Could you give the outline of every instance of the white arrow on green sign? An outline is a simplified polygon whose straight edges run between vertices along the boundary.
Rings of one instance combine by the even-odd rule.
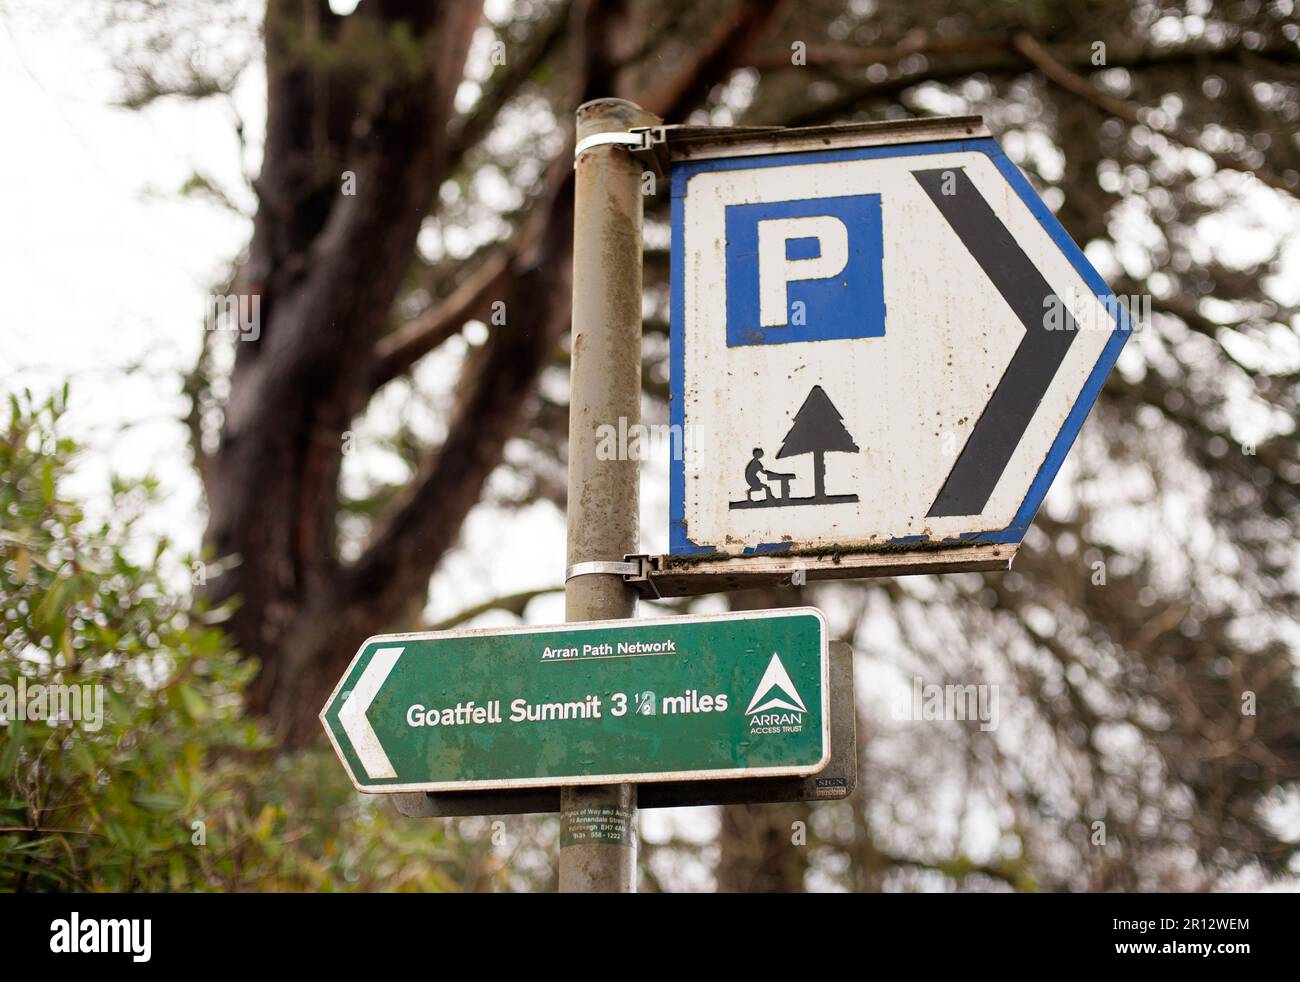
[[[320,714],[322,722],[355,787],[364,792],[438,791],[806,775],[822,770],[830,756],[827,636],[823,615],[812,607],[715,615],[591,622],[542,627],[387,635],[370,638],[362,646]]]

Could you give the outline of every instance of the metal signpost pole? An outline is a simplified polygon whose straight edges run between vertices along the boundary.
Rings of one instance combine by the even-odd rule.
[[[602,98],[578,108],[574,215],[572,337],[568,475],[566,621],[626,618],[634,615],[636,594],[619,572],[599,570],[637,551],[639,519],[638,461],[625,452],[609,460],[597,459],[597,428],[607,424],[625,433],[640,420],[642,325],[642,167],[617,140],[633,127],[655,125],[660,120],[628,101]],[[564,892],[634,892],[636,888],[636,785],[565,787],[561,793],[561,843],[559,855],[559,889]],[[611,142],[589,139],[605,135]]]

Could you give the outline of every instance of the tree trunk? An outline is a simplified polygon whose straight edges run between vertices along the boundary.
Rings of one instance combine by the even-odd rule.
[[[412,626],[437,565],[453,544],[509,441],[527,421],[537,376],[556,352],[569,317],[572,225],[572,142],[552,161],[516,237],[429,317],[392,331],[389,319],[415,255],[416,236],[468,144],[490,130],[495,112],[563,36],[579,56],[566,59],[570,100],[559,99],[561,119],[587,99],[621,94],[664,116],[681,117],[723,79],[780,6],[740,0],[702,43],[679,56],[677,64],[633,85],[620,77],[620,62],[645,43],[623,4],[582,0],[556,8],[555,22],[540,28],[535,61],[515,50],[500,89],[485,93],[477,108],[487,116],[454,116],[453,105],[471,40],[482,19],[481,2],[429,3],[424,0],[368,0],[347,18],[332,14],[326,0],[268,0],[265,29],[268,100],[267,130],[252,243],[233,284],[236,294],[260,297],[260,337],[238,345],[217,451],[195,450],[210,509],[205,545],[214,559],[207,598],[238,603],[227,629],[262,668],[249,696],[253,710],[269,715],[281,740],[295,746],[319,736],[318,711],[349,658],[368,635]],[[339,475],[348,432],[377,389],[497,301],[507,314],[463,369],[446,438],[396,505],[380,518],[358,561],[344,564],[338,555]]]
[[[468,47],[482,12],[474,2],[438,5],[402,0],[363,5],[356,19],[336,19],[325,6],[270,0],[266,20],[268,111],[265,162],[256,185],[260,200],[248,259],[236,276],[236,292],[261,297],[260,339],[239,343],[219,449],[205,467],[210,514],[206,540],[215,555],[238,562],[209,583],[215,602],[238,597],[239,606],[230,627],[246,652],[259,658],[263,669],[250,695],[254,709],[271,712],[285,735],[318,710],[314,692],[294,692],[293,681],[302,671],[304,617],[316,634],[330,631],[319,619],[326,598],[342,604],[335,531],[344,432],[368,400],[366,369],[411,257],[422,220],[437,190],[449,155],[445,132]],[[308,44],[347,46],[358,33],[381,38],[378,59],[395,58],[399,26],[406,28],[419,55],[417,68],[379,83],[311,65]],[[342,194],[344,172],[355,174],[355,194]],[[370,105],[363,128],[355,119]]]

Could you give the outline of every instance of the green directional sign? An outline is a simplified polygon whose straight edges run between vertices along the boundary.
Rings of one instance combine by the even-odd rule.
[[[368,792],[436,791],[806,775],[822,770],[830,755],[827,638],[823,614],[811,607],[707,616],[592,622],[542,627],[376,636],[364,643],[321,713],[322,723],[357,789]]]

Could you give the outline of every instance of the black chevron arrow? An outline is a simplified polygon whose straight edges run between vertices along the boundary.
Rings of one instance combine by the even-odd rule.
[[[939,168],[911,172],[1027,331],[927,514],[931,517],[980,515],[1075,337],[1078,327],[1067,310],[1054,331],[1047,326],[1045,314],[1055,293],[961,168]]]

